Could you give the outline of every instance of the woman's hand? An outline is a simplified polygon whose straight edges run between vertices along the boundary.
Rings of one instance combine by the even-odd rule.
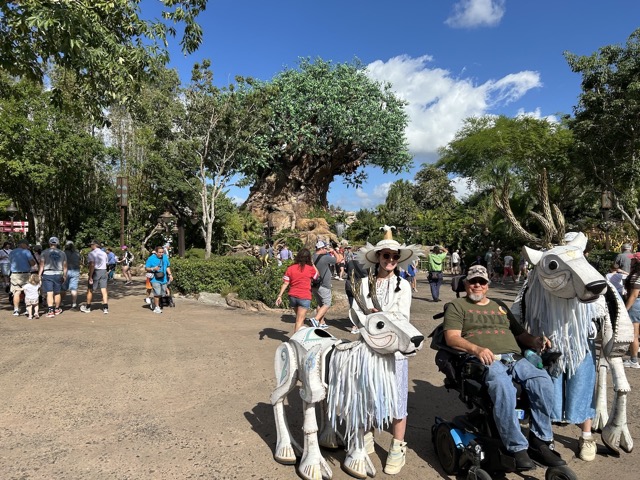
[[[275,305],[278,306],[282,303],[282,298],[280,295],[276,298]]]

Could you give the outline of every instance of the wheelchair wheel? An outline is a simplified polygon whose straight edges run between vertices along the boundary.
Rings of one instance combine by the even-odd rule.
[[[546,470],[545,475],[545,480],[578,480],[578,476],[567,466],[562,466],[558,467],[551,467]]]
[[[459,469],[459,462],[461,454],[454,442],[453,438],[450,432],[450,426],[446,423],[440,423],[437,427],[435,439],[435,447],[439,461],[443,469],[449,475],[457,474]]]
[[[490,474],[484,470],[480,468],[476,468],[472,467],[469,471],[467,475],[467,480],[492,480],[492,478]]]

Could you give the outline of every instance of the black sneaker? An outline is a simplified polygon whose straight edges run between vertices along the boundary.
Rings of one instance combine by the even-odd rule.
[[[529,448],[528,452],[531,458],[539,463],[548,467],[557,467],[566,465],[566,462],[561,457],[559,453],[555,449],[554,441],[548,442],[543,441],[534,435],[529,435]]]
[[[535,464],[528,455],[527,450],[523,450],[513,453],[516,464],[516,470],[521,471],[532,470],[536,468]]]

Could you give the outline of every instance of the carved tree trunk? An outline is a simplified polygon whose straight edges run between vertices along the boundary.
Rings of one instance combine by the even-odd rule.
[[[265,172],[259,181],[255,183],[244,206],[264,222],[268,222],[275,232],[288,228],[295,229],[298,219],[304,218],[309,210],[315,206],[328,207],[327,194],[331,183],[336,175],[350,174],[356,171],[365,155],[355,160],[348,159],[346,155],[334,154],[329,157],[313,157],[307,156],[283,158],[279,164],[285,166],[280,170],[272,170]]]

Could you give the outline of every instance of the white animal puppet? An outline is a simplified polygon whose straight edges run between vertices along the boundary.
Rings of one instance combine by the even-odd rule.
[[[551,341],[553,350],[562,354],[549,369],[550,374],[557,375],[563,372],[572,375],[589,351],[587,341],[596,334],[600,336],[601,348],[597,367],[596,416],[593,421],[592,429],[602,429],[601,437],[604,444],[615,454],[619,454],[619,448],[629,453],[633,448],[633,441],[627,426],[626,402],[630,387],[625,374],[622,358],[633,338],[633,327],[623,302],[613,286],[588,262],[583,253],[588,241],[584,233],[572,233],[566,235],[567,244],[542,251],[524,247],[522,253],[529,262],[535,266],[514,303],[512,311],[527,327],[533,335],[546,335]],[[610,416],[607,410],[607,374],[611,369],[614,391],[613,407]]]
[[[397,318],[397,314],[384,312],[362,315],[351,309],[350,318],[359,328],[361,335],[358,340],[351,342],[341,340],[321,329],[304,327],[277,348],[274,365],[277,385],[271,396],[277,431],[277,442],[274,455],[275,460],[283,464],[296,464],[296,455],[301,456],[298,472],[304,480],[328,480],[332,478],[332,470],[320,451],[320,446],[334,449],[338,447],[337,427],[343,424],[346,430],[344,436],[349,448],[342,468],[351,475],[362,479],[375,476],[376,472],[364,445],[364,433],[374,427],[382,428],[390,423],[393,417],[397,395],[395,373],[395,352],[411,356],[422,348],[425,337],[406,320]],[[300,446],[292,437],[286,418],[283,401],[299,381],[304,412],[304,447]],[[321,429],[319,437],[315,408],[318,402],[321,406]]]

